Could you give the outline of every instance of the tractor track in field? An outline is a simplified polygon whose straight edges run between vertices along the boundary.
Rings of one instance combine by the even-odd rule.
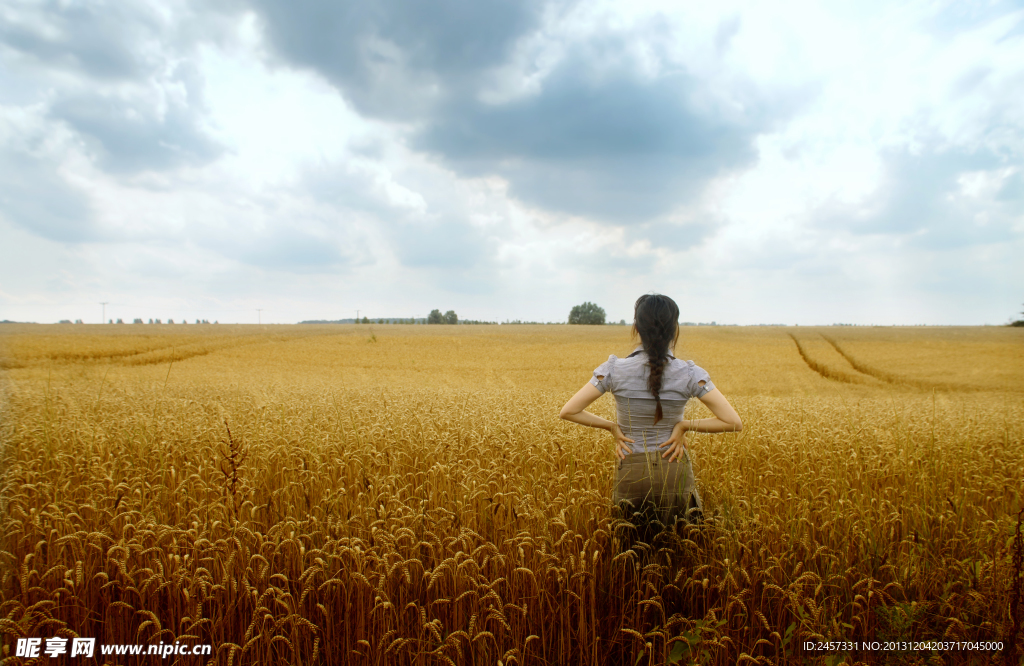
[[[904,383],[909,383],[913,385],[924,384],[906,378],[893,375],[876,370],[859,362],[843,349],[830,337],[820,334],[823,339],[856,370],[861,373],[891,384]]]
[[[985,387],[973,387],[950,383],[921,380],[882,371],[860,362],[830,337],[820,333],[818,335],[842,357],[849,365],[854,374],[830,367],[813,359],[802,344],[792,333],[787,333],[795,344],[799,354],[809,368],[826,379],[852,384],[873,385],[878,386],[879,382],[886,386],[898,386],[911,387],[924,390],[934,390],[968,392],[985,391]]]
[[[830,380],[853,384],[858,384],[873,383],[870,375],[862,377],[831,368],[814,360],[807,352],[803,345],[800,342],[792,333],[788,333],[789,337],[794,341],[799,355],[809,368],[824,378]],[[851,364],[851,366],[855,371],[858,369]]]

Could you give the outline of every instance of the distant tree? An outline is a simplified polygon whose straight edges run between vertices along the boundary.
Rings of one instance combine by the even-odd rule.
[[[1024,327],[1024,319],[1020,319],[1012,322],[1010,325],[1016,327]],[[1024,315],[1024,311],[1023,311],[1019,314]]]
[[[573,307],[569,315],[568,324],[593,325],[601,325],[605,324],[606,313],[604,309],[590,302],[584,302],[584,303]]]
[[[446,324],[453,325],[458,323],[458,315],[452,310],[448,310],[444,315],[444,323]]]
[[[427,324],[441,324],[445,323],[444,318],[439,309],[433,309],[429,314],[427,320]]]
[[[364,316],[362,319],[361,323],[365,324],[369,324],[370,323],[368,317]]]

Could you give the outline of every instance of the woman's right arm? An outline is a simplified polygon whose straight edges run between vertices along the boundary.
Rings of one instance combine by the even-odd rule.
[[[559,414],[560,418],[582,425],[608,430],[616,440],[615,453],[621,460],[633,450],[627,445],[635,440],[626,437],[617,423],[584,411],[593,402],[602,395],[602,391],[589,382],[583,386],[563,407]]]

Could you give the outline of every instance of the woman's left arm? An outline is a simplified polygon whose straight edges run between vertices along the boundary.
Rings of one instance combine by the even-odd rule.
[[[679,421],[685,431],[708,433],[737,432],[742,431],[742,423],[738,414],[725,397],[718,389],[714,388],[699,398],[703,404],[709,408],[715,418]]]
[[[610,431],[616,439],[616,454],[621,460],[627,454],[631,453],[632,449],[626,443],[634,443],[632,439],[625,437],[617,423],[584,411],[589,405],[602,395],[601,391],[591,383],[587,383],[564,405],[559,414],[560,418],[586,426],[600,428]]]
[[[658,446],[667,449],[662,457],[668,457],[670,462],[679,459],[687,447],[685,432],[715,433],[730,432],[738,432],[742,430],[742,423],[740,417],[725,397],[718,389],[714,388],[698,399],[711,410],[716,418],[689,420],[680,420],[675,424],[672,434],[668,440]]]

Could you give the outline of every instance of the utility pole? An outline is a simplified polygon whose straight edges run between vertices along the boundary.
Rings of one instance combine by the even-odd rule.
[[[261,325],[261,316],[262,308],[257,308],[259,309],[256,309],[258,313],[258,324]]]
[[[106,323],[105,310],[105,306],[110,302],[101,302],[103,303],[99,303],[103,306],[103,316],[101,322],[102,323]]]
[[[357,315],[355,323],[360,323],[360,319],[359,315],[360,311],[361,310],[357,309]]]

